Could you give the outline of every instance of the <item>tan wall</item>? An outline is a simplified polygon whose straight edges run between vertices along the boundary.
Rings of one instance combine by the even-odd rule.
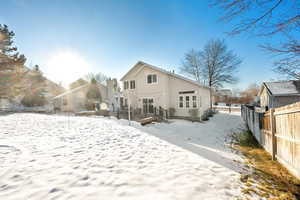
[[[63,97],[63,99],[66,99],[67,103],[67,105],[64,105],[62,100],[62,111],[74,111],[74,112],[86,110],[85,109],[86,92],[86,88],[85,90],[80,90],[76,92],[69,94]]]
[[[188,91],[193,90],[196,92],[193,94],[182,94],[184,97],[185,100],[185,96],[190,96],[190,109],[192,109],[191,104],[192,106],[192,101],[191,96],[197,96],[197,103],[199,111],[199,116],[206,110],[208,109],[210,105],[209,100],[210,94],[209,96],[209,91],[207,88],[203,88],[196,85],[180,79],[173,77],[169,76],[170,83],[169,81],[170,89],[170,104],[169,102],[170,107],[171,107],[175,108],[176,112],[175,113],[176,116],[189,116],[189,109],[185,108],[179,108],[179,97],[181,94],[179,94],[180,91]]]
[[[142,98],[153,98],[155,108],[160,106],[165,109],[172,107],[176,109],[175,116],[189,116],[189,109],[179,108],[179,91],[185,91],[196,90],[195,94],[187,94],[191,96],[195,95],[197,96],[198,106],[201,98],[201,106],[197,108],[199,108],[199,117],[203,112],[203,111],[209,108],[209,91],[207,88],[203,88],[189,82],[172,76],[150,68],[146,67],[139,71],[139,66],[129,73],[126,78],[127,81],[134,80],[136,81],[136,88],[132,90],[130,89],[124,90],[123,93],[125,98],[129,98],[131,102],[130,103],[133,108],[142,108]],[[153,84],[147,84],[147,74],[157,74],[157,78],[158,82]],[[192,102],[190,99],[190,103],[192,106]]]
[[[269,106],[269,96],[266,88],[264,87],[260,97],[260,103],[261,107],[264,107]]]
[[[158,71],[150,69],[151,68],[143,68],[143,70],[139,71],[137,75],[137,76],[134,77],[136,70],[129,74],[129,75],[126,80],[130,81],[131,80],[135,80],[136,82],[136,88],[133,90],[129,89],[124,91],[125,98],[130,95],[131,105],[131,106],[136,107],[142,108],[142,99],[145,98],[154,98],[154,106],[162,106],[163,108],[167,108],[168,104],[167,97],[167,90],[168,80],[167,75]],[[150,74],[157,74],[157,78],[158,82],[153,84],[147,84],[147,75],[149,75]]]

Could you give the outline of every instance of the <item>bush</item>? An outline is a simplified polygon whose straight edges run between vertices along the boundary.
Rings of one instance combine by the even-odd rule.
[[[251,147],[258,147],[260,146],[256,139],[253,135],[249,130],[241,129],[239,131],[231,133],[229,136],[229,142],[233,145],[237,145]]]
[[[175,116],[176,110],[176,109],[172,107],[170,108],[169,109],[169,116],[171,117]]]
[[[21,101],[21,104],[26,107],[27,107],[44,106],[47,102],[45,97],[42,95],[37,93],[35,94],[29,94],[25,95]]]
[[[208,109],[205,111],[204,112],[201,117],[202,122],[203,121],[205,121],[209,120],[210,117],[213,117],[214,114],[216,114],[216,111],[212,109]]]
[[[207,111],[205,111],[201,116],[201,121],[205,121],[209,120],[209,116]]]

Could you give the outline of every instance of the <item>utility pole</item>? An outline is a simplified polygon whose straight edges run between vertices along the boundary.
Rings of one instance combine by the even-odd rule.
[[[130,114],[130,109],[131,111],[130,106],[131,106],[130,101],[130,95],[128,90],[127,94],[128,100],[127,98],[128,104],[128,122],[130,126],[131,115]]]

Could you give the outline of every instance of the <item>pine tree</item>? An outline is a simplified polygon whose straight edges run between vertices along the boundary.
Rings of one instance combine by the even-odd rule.
[[[7,25],[0,25],[0,97],[5,97],[12,98],[17,96],[24,91],[24,84],[23,86],[24,77],[28,70],[24,66],[26,59],[24,55],[19,55],[15,46],[13,46],[13,37],[15,36],[14,32],[9,30]]]

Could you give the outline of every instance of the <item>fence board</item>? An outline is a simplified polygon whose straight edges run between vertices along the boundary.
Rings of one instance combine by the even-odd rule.
[[[293,104],[274,109],[274,112],[270,111],[265,112],[262,116],[259,116],[260,113],[256,113],[252,107],[246,106],[242,106],[242,116],[251,131],[258,141],[264,148],[268,152],[281,163],[297,177],[300,179],[300,102]],[[257,127],[260,127],[260,130],[257,130]]]

